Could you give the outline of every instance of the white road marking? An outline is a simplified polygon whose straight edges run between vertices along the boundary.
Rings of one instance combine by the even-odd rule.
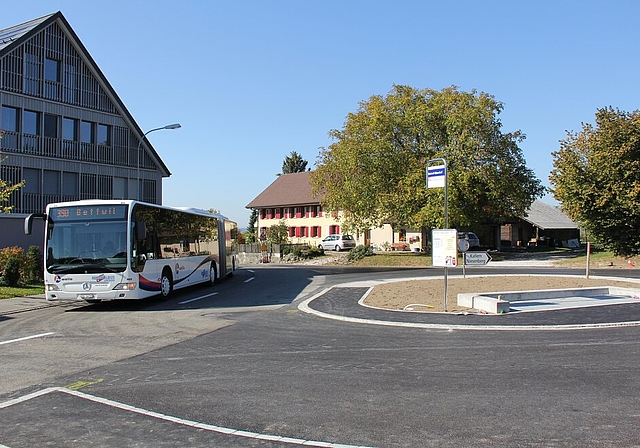
[[[6,341],[1,341],[0,344],[1,345],[17,342],[23,341],[36,338],[43,337],[55,334],[54,332],[47,332],[49,333],[44,333],[25,337]]]
[[[178,303],[181,304],[185,304],[199,300],[219,294],[217,293],[219,292],[216,292],[212,293],[202,296],[187,300]]]
[[[255,278],[255,277],[252,277],[248,278],[248,279],[243,282],[246,283],[253,281]]]
[[[218,426],[175,417],[144,409],[107,399],[95,396],[78,391],[60,387],[51,387],[0,404],[0,409],[24,402],[54,392],[61,392],[118,409],[170,422],[195,428],[227,435],[275,442],[295,444],[306,446],[336,448],[366,448],[368,447],[332,443],[294,438],[274,435],[264,434]]]

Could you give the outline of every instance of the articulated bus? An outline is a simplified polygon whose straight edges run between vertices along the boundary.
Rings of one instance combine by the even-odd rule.
[[[218,214],[213,214],[203,210],[166,207],[132,200],[87,200],[82,201],[48,204],[45,214],[31,214],[25,220],[25,233],[30,234],[34,217],[45,219],[44,263],[45,271],[45,290],[47,300],[83,300],[89,302],[124,299],[140,299],[159,294],[165,298],[174,290],[187,286],[205,282],[214,283],[222,277],[231,276],[236,268],[237,224]]]

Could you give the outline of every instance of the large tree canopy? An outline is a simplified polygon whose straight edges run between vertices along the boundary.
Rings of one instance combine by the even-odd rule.
[[[554,196],[562,205],[563,210],[573,219],[582,225],[590,237],[618,255],[630,256],[640,254],[640,166],[640,110],[629,113],[609,108],[598,109],[595,118],[595,125],[583,124],[580,132],[568,132],[566,139],[561,141],[560,150],[553,153],[554,165],[550,178]]]
[[[335,142],[320,152],[312,178],[314,192],[324,194],[323,204],[327,209],[344,211],[344,225],[351,229],[361,230],[387,223],[438,228],[444,225],[443,189],[426,189],[426,164],[431,159],[444,158],[448,165],[449,219],[450,227],[465,227],[488,221],[496,222],[506,217],[521,216],[537,196],[543,195],[544,187],[527,166],[518,144],[524,137],[520,131],[503,134],[498,116],[504,106],[486,93],[460,91],[454,86],[439,91],[396,85],[386,97],[374,96],[361,104],[357,112],[348,115],[343,129],[329,132]]]

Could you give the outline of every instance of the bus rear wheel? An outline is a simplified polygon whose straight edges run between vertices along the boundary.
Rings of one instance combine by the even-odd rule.
[[[172,276],[171,272],[167,269],[165,269],[162,274],[160,282],[160,293],[163,298],[167,298],[170,294],[172,292],[173,286]]]

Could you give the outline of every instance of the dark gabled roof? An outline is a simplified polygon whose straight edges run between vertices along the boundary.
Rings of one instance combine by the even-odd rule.
[[[18,41],[22,37],[55,14],[50,14],[45,16],[20,24],[4,29],[0,30],[0,51],[14,42]]]
[[[310,178],[311,171],[293,173],[280,175],[276,180],[246,206],[246,208],[255,209],[320,204],[320,198],[314,196],[311,191]]]
[[[144,139],[146,149],[151,157],[158,166],[164,177],[169,177],[171,173],[156,151],[144,135],[144,131],[140,128],[101,70],[61,12],[54,13],[20,24],[0,30],[0,58],[11,51],[54,22],[58,24],[74,47],[88,68],[95,77],[127,124],[137,135],[138,139]]]
[[[543,230],[560,229],[577,229],[579,226],[574,222],[558,208],[538,200],[535,200],[532,204],[526,216],[522,218],[522,219]]]

